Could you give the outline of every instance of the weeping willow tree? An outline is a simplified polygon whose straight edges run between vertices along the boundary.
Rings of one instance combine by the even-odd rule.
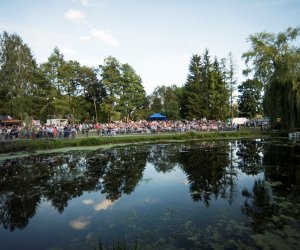
[[[269,116],[273,126],[276,122],[281,121],[281,125],[285,128],[289,129],[300,128],[300,50],[299,43],[300,27],[296,28],[288,28],[286,31],[276,34],[264,32],[249,36],[249,40],[251,43],[251,49],[247,52],[243,54],[247,67],[246,74],[252,72],[255,78],[259,79],[264,85],[264,113]]]

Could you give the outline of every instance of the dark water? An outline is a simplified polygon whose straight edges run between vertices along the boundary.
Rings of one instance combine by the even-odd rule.
[[[138,249],[300,249],[300,145],[289,141],[242,140],[242,141],[201,142],[170,144],[142,145],[87,152],[75,152],[64,154],[41,155],[0,161],[0,249],[99,249],[99,241],[105,250],[120,243],[130,247],[138,246]]]

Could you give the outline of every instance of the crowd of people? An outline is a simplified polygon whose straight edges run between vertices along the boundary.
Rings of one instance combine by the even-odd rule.
[[[220,131],[236,129],[238,128],[235,126],[229,126],[224,123],[225,122],[202,119],[190,121],[185,120],[175,121],[149,121],[143,120],[126,122],[118,121],[107,123],[83,123],[63,126],[56,124],[49,125],[45,124],[44,125],[6,126],[0,126],[0,140],[12,140],[17,138],[22,139],[53,138],[75,138],[79,133],[87,137],[93,132],[99,136],[108,136],[141,133],[160,133],[167,132],[182,133],[192,131]]]

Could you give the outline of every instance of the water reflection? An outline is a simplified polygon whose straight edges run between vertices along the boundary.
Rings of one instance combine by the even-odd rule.
[[[216,145],[212,143],[205,147],[191,147],[187,150],[183,151],[179,154],[178,161],[183,170],[187,176],[189,184],[190,194],[194,201],[202,201],[208,206],[212,198],[217,199],[221,193],[223,198],[227,196],[227,186],[234,185],[234,181],[231,181],[235,174],[233,171],[229,171],[228,166],[229,160],[229,156],[228,152],[229,148],[228,144],[226,145]],[[232,191],[234,188],[230,188]]]
[[[300,209],[299,203],[300,185],[300,146],[283,141],[243,140],[239,141],[220,141],[130,146],[89,152],[73,152],[62,154],[43,155],[7,160],[0,163],[0,222],[5,229],[12,231],[25,228],[38,211],[39,205],[47,202],[63,216],[70,202],[81,197],[87,192],[92,192],[98,195],[99,199],[88,197],[81,200],[80,204],[98,214],[106,212],[117,206],[125,206],[121,198],[126,195],[127,200],[141,186],[151,188],[159,179],[152,182],[152,178],[180,174],[181,186],[172,184],[178,195],[178,202],[173,203],[171,193],[159,198],[157,193],[146,195],[147,190],[139,199],[144,201],[151,199],[157,202],[143,202],[139,205],[142,210],[137,212],[132,208],[129,213],[122,216],[117,214],[105,220],[110,222],[105,231],[113,233],[125,231],[129,240],[128,230],[133,234],[132,239],[143,236],[150,241],[158,237],[155,232],[159,233],[161,246],[188,246],[192,249],[201,246],[205,248],[207,241],[220,242],[229,236],[231,231],[221,234],[225,222],[235,235],[240,235],[239,244],[244,241],[254,247],[261,246],[270,247],[269,243],[256,242],[262,239],[256,236],[263,233],[282,234],[293,239],[298,232]],[[68,220],[68,227],[76,231],[84,231],[92,227],[93,222],[92,215],[87,213]],[[223,202],[219,209],[223,208],[225,202],[241,221],[225,219],[218,221],[207,211],[214,211],[217,202]],[[199,206],[194,205],[204,204],[207,210],[200,210],[207,218],[199,219]],[[208,232],[220,233],[218,240],[207,237]],[[157,204],[165,204],[161,202],[165,202],[166,209],[159,214]],[[188,190],[188,199],[183,194],[183,186]],[[142,211],[152,217],[145,220]],[[249,228],[253,234],[249,240],[244,240],[250,235]],[[155,174],[148,169],[154,167]],[[182,211],[177,207],[182,203]],[[166,232],[171,238],[167,240]],[[164,191],[157,188],[156,192]],[[185,186],[181,181],[186,180]],[[137,203],[131,199],[131,203]],[[150,238],[150,232],[154,232]]]
[[[251,217],[251,226],[256,233],[263,233],[267,224],[273,216],[278,214],[278,207],[273,203],[272,194],[271,190],[265,182],[260,179],[255,180],[252,192],[250,192],[246,189],[242,190],[242,194],[246,199],[242,208],[242,212],[246,214],[247,216]]]
[[[109,199],[113,201],[118,199],[124,194],[129,194],[134,191],[135,187],[141,179],[146,165],[147,159],[149,152],[143,148],[134,148],[134,154],[130,148],[124,147],[126,148],[113,149],[108,153],[110,157],[108,163],[104,166],[102,166],[101,181],[101,193],[106,194],[107,199]]]
[[[238,166],[240,170],[244,173],[248,175],[254,176],[264,171],[262,162],[263,158],[263,151],[262,145],[263,145],[260,141],[252,140],[244,140],[238,142],[238,150],[236,154],[237,155],[239,160],[238,162]]]
[[[114,149],[105,152],[79,153],[74,154],[30,157],[4,161],[1,166],[0,177],[0,186],[1,190],[0,203],[0,221],[6,229],[13,230],[17,228],[22,229],[28,224],[28,220],[34,216],[38,205],[42,199],[51,202],[52,206],[61,214],[68,205],[68,201],[74,198],[79,197],[86,191],[100,191],[105,194],[108,201],[103,204],[99,204],[95,205],[96,212],[110,205],[124,194],[130,194],[135,188],[141,178],[146,164],[146,161],[149,151],[136,149],[134,154],[130,153],[128,148],[121,149]]]
[[[176,165],[177,163],[177,152],[180,147],[179,145],[173,144],[172,144],[171,148],[170,145],[158,144],[151,147],[150,152],[148,158],[148,162],[152,164],[158,172],[166,173],[172,171]]]
[[[264,248],[285,249],[297,249],[299,246],[299,226],[300,206],[299,202],[300,186],[300,147],[295,144],[286,143],[284,140],[271,143],[256,144],[257,152],[263,152],[263,157],[254,153],[252,156],[252,163],[256,162],[257,170],[264,173],[264,179],[256,178],[252,190],[243,189],[242,194],[245,199],[241,211],[250,218],[250,225],[254,233],[253,238],[258,241]],[[263,239],[261,236],[262,234],[266,236]],[[247,174],[250,171],[246,170]]]

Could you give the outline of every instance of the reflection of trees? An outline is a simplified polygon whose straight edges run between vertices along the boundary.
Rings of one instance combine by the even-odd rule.
[[[49,169],[48,176],[50,177],[44,185],[45,189],[45,193],[43,194],[47,199],[51,201],[53,206],[61,213],[63,212],[65,207],[68,205],[68,201],[76,197],[81,196],[84,191],[93,191],[97,190],[97,184],[98,186],[101,171],[98,170],[107,163],[108,159],[105,155],[100,155],[100,158],[96,153],[89,155],[78,155],[76,156],[71,154],[63,157],[61,164],[55,168]],[[99,159],[96,161],[87,161],[88,157]]]
[[[282,145],[280,143],[276,144],[265,144],[264,147],[265,152],[263,159],[263,163],[265,167],[265,176],[266,180],[271,181],[276,181],[282,184],[273,188],[273,192],[277,195],[285,197],[292,201],[300,202],[300,156],[300,146],[296,144],[286,145]]]
[[[224,174],[223,179],[223,185],[224,183],[221,193],[221,197],[227,200],[229,203],[231,205],[238,194],[237,185],[236,186],[237,178],[237,172],[236,167],[234,164],[234,150],[236,147],[236,143],[234,142],[229,142],[228,153],[229,158],[228,161],[228,165]]]
[[[34,216],[38,205],[43,198],[51,203],[61,214],[68,205],[69,200],[80,196],[86,191],[102,190],[101,192],[106,194],[108,199],[115,200],[122,196],[122,194],[130,194],[135,188],[142,176],[146,163],[148,152],[140,148],[128,148],[107,150],[103,153],[99,151],[88,153],[76,153],[64,155],[55,155],[37,156],[4,161],[0,167],[0,222],[6,228],[11,230],[24,228],[28,223],[29,219]]]
[[[238,149],[237,153],[236,153],[239,159],[239,161],[238,166],[240,170],[248,175],[256,175],[262,172],[263,171],[262,158],[261,152],[262,150],[262,144],[257,142],[256,140],[243,140],[238,143]]]
[[[12,231],[17,228],[21,229],[26,227],[30,218],[34,216],[36,212],[37,203],[39,203],[40,199],[38,196],[24,196],[23,192],[20,194],[16,193],[9,197],[7,197],[4,201],[1,197],[0,204],[0,223],[3,223],[4,228]]]
[[[21,229],[26,227],[30,218],[34,216],[36,212],[37,204],[40,200],[40,196],[35,193],[33,189],[33,185],[27,182],[30,180],[29,174],[25,167],[21,169],[17,166],[19,162],[15,160],[4,162],[3,167],[7,168],[0,170],[0,223],[3,223],[4,228],[8,229],[12,231],[17,228]],[[20,175],[21,173],[22,178],[18,176],[18,171]]]
[[[234,189],[235,182],[230,182],[235,174],[235,171],[228,171],[229,158],[228,157],[228,146],[215,147],[213,143],[211,145],[207,145],[201,148],[190,148],[189,151],[185,151],[181,152],[179,157],[179,161],[184,171],[187,175],[188,180],[190,184],[190,192],[192,197],[194,201],[202,201],[208,206],[213,195],[217,198],[219,194],[222,194],[224,198],[227,198],[225,194],[228,187],[233,193]],[[230,195],[227,197],[231,197],[234,195]]]
[[[111,150],[110,154],[110,160],[103,170],[104,171],[102,183],[102,190],[101,192],[106,194],[107,199],[116,200],[124,194],[129,194],[134,191],[137,184],[141,179],[145,168],[148,154],[148,150],[143,147],[127,147],[120,149],[115,149]]]
[[[71,155],[47,156],[39,156],[5,161],[0,172],[0,219],[5,228],[9,228],[13,230],[16,228],[23,228],[28,224],[28,219],[34,216],[38,204],[42,198],[51,202],[53,206],[61,213],[67,205],[69,200],[73,198],[81,195],[83,191],[91,191],[95,189],[95,186],[99,179],[99,174],[95,176],[95,169],[100,167],[85,164],[85,158],[79,154],[75,158]]]
[[[272,203],[272,192],[269,187],[265,183],[265,182],[259,179],[255,181],[253,188],[252,193],[245,189],[242,191],[242,195],[247,198],[246,199],[242,208],[242,212],[247,216],[251,217],[252,221],[251,224],[254,231],[261,234],[264,230],[267,222],[269,222],[273,214],[276,214],[276,207]]]
[[[263,157],[264,175],[266,180],[256,180],[254,184],[252,192],[250,192],[246,189],[242,190],[242,194],[246,199],[241,211],[252,219],[252,226],[255,232],[261,233],[265,231],[280,229],[288,222],[284,219],[286,215],[291,216],[290,214],[297,213],[297,205],[299,201],[300,187],[300,158],[296,155],[300,155],[300,147],[296,145],[282,144],[280,141],[276,142],[264,143],[262,148],[264,152]]]
[[[175,152],[176,145],[170,145],[156,144],[158,145],[153,145],[150,151],[148,158],[148,162],[153,164],[153,165],[158,172],[162,172],[165,173],[169,172],[173,170],[177,162],[172,159],[173,158],[177,156],[176,150]]]

